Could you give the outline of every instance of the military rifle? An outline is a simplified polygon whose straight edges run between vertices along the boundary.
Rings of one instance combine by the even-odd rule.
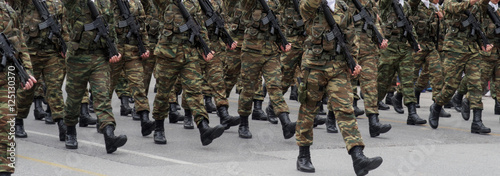
[[[0,33],[0,54],[2,55],[2,59],[0,65],[0,72],[3,72],[4,69],[7,65],[7,61],[12,61],[12,64],[13,63],[18,76],[19,76],[21,84],[24,86],[27,81],[28,83],[28,81],[30,77],[23,66],[22,67],[21,61],[16,58],[15,53],[16,51],[4,33]]]
[[[262,24],[264,25],[268,25],[266,24],[271,23],[270,26],[271,30],[270,33],[274,35],[277,31],[277,37],[278,37],[276,42],[285,49],[288,44],[289,44],[286,38],[282,32],[279,25],[278,20],[275,15],[273,11],[271,10],[270,9],[266,2],[266,0],[259,0],[259,1],[263,8],[264,13],[268,14],[267,15],[266,17],[262,18]]]
[[[488,10],[488,15],[492,21],[495,25],[496,26],[495,30],[495,34],[500,34],[500,19],[496,11],[489,5],[488,4],[488,8],[487,12]]]
[[[105,39],[106,40],[106,44],[108,48],[109,54],[110,57],[117,56],[119,55],[115,44],[113,40],[113,39],[110,38],[109,33],[108,25],[104,18],[99,13],[95,5],[92,0],[87,0],[87,4],[90,10],[92,18],[94,21],[92,23],[86,24],[84,26],[84,30],[87,31],[97,29],[97,34],[94,40],[95,43],[97,43],[101,37]]]
[[[463,27],[467,27],[470,26],[471,28],[471,36],[476,36],[476,32],[477,32],[479,36],[477,36],[478,38],[478,44],[485,47],[486,48],[488,44],[490,44],[488,39],[485,35],[481,28],[481,25],[479,21],[477,21],[477,20],[473,14],[471,14],[469,10],[465,10],[464,13],[468,16],[466,20],[461,22]]]
[[[362,19],[363,19],[364,23],[362,30],[366,32],[368,29],[372,29],[372,30],[375,35],[373,38],[374,42],[375,42],[380,46],[382,43],[384,39],[380,32],[378,30],[375,25],[375,20],[367,10],[366,7],[362,6],[359,0],[352,0],[352,1],[356,7],[358,9],[359,13],[353,16],[354,21],[356,22]]]
[[[348,66],[351,70],[353,73],[357,64],[352,56],[346,40],[344,36],[346,36],[344,34],[338,25],[335,21],[331,13],[332,12],[330,9],[326,0],[322,0],[321,6],[326,20],[331,29],[331,31],[326,34],[326,37],[327,41],[331,41],[335,39],[336,39],[336,53],[339,54],[343,54]]]
[[[220,14],[214,10],[212,5],[209,0],[199,0],[199,4],[200,4],[202,10],[209,19],[205,21],[205,26],[208,27],[212,25],[213,24],[215,24],[215,34],[216,36],[221,38],[224,43],[230,47],[234,42],[234,41],[227,31],[224,27],[224,20],[222,19]]]
[[[397,26],[398,27],[403,29],[403,36],[406,37],[409,43],[415,52],[419,51],[420,50],[418,44],[418,43],[415,38],[415,37],[412,32],[413,31],[413,27],[407,17],[405,16],[402,5],[400,4],[398,0],[392,0],[392,3],[396,14],[398,19]]]
[[[54,17],[48,10],[48,7],[45,0],[32,0],[32,1],[36,8],[40,16],[41,16],[44,21],[38,24],[39,29],[42,30],[50,27],[48,39],[52,39],[53,35],[55,35],[59,40],[61,47],[61,52],[66,56],[67,46],[61,34],[61,27],[59,23]]]
[[[188,30],[191,32],[189,42],[192,44],[199,44],[199,45],[203,51],[205,56],[208,56],[211,52],[210,48],[208,46],[201,35],[200,30],[201,32],[201,28],[200,26],[194,19],[187,10],[183,4],[181,0],[176,0],[178,8],[179,8],[182,15],[186,22],[185,24],[179,27],[180,33],[184,32]]]
[[[138,43],[138,47],[140,55],[142,55],[147,52],[144,44],[142,40],[142,36],[140,32],[140,26],[138,22],[136,21],[135,17],[130,11],[130,5],[128,1],[124,2],[123,0],[117,0],[117,3],[119,7],[121,16],[122,16],[124,20],[123,21],[119,21],[118,25],[119,29],[124,27],[129,26],[129,31],[126,36],[129,40],[133,34],[135,36]]]
[[[304,23],[302,18],[300,14],[300,10],[299,5],[300,4],[299,0],[292,0],[294,7],[295,11],[299,14],[300,19],[296,21],[295,20],[296,26],[296,27],[300,27],[304,25]]]

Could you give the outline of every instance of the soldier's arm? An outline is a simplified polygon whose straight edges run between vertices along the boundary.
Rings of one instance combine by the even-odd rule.
[[[114,41],[116,44],[118,40],[115,26],[117,26],[114,24],[117,24],[116,18],[114,12],[115,7],[113,7],[117,4],[113,3],[111,4],[102,4],[105,6],[98,10],[100,10],[102,15],[104,16],[106,21],[108,24],[109,35],[110,39],[114,40]]]
[[[302,0],[300,4],[300,13],[302,16],[304,22],[314,19],[316,15],[317,10],[321,3],[321,0]]]
[[[473,6],[469,1],[460,2],[452,1],[448,1],[444,3],[444,8],[445,12],[453,14],[457,14],[462,13],[466,10]]]
[[[148,33],[146,29],[146,22],[147,16],[145,12],[145,10],[141,3],[138,1],[136,1],[136,3],[139,7],[139,16],[137,17],[138,21],[138,25],[140,25],[140,32],[142,36],[142,41],[145,46],[146,47],[147,47],[149,42],[149,38]]]

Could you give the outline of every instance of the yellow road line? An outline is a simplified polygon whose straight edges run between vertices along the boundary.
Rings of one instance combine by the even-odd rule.
[[[106,176],[103,174],[101,174],[85,170],[68,166],[51,162],[43,160],[33,158],[20,155],[17,155],[17,157],[33,161],[48,165],[61,168],[67,169],[83,173],[91,175],[102,176]]]

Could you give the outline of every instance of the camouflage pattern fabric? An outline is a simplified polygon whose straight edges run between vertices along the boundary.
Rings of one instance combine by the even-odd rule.
[[[125,72],[122,68],[122,70],[117,70],[117,72],[120,72],[118,78],[116,86],[115,84],[115,88],[114,92],[116,92],[117,97],[127,96],[130,97],[129,91],[128,82],[125,76]],[[110,95],[111,97],[113,93],[111,91]],[[113,70],[113,67],[112,68]]]
[[[151,0],[142,0],[141,2],[143,6],[146,16],[145,25],[148,35],[149,40],[147,49],[149,49],[150,53],[150,58],[143,60],[144,76],[144,82],[145,94],[148,95],[151,79],[156,61],[156,57],[153,53],[155,47],[158,41],[158,37],[161,31],[161,24],[159,18],[160,18],[158,8],[156,4]]]
[[[241,70],[241,49],[243,42],[243,37],[245,26],[241,22],[242,11],[240,1],[229,1],[225,0],[227,1],[223,1],[223,11],[227,14],[224,16],[225,20],[228,31],[234,40],[238,42],[236,49],[232,50],[225,50],[222,54],[224,65],[224,80],[226,87],[226,97],[229,97],[231,91],[235,85],[239,82]]]
[[[318,47],[313,48],[309,45],[302,57],[302,68],[307,91],[306,102],[301,102],[295,135],[298,146],[307,146],[312,145],[313,135],[313,120],[319,108],[317,106],[323,95],[326,92],[336,117],[341,132],[348,151],[355,146],[364,146],[357,124],[352,105],[353,97],[350,77],[347,65],[342,55],[334,55],[335,49],[329,45],[335,46],[335,42],[320,43],[325,40],[323,35],[330,31],[330,28],[326,21],[322,10],[319,10],[321,0],[303,0],[300,6],[301,14],[305,22],[305,26],[308,36],[305,43],[319,43],[321,47],[321,53],[316,51]],[[346,34],[347,41],[355,43],[355,38],[353,30],[346,30],[348,26],[353,28],[352,17],[344,1],[336,1],[334,12],[332,12],[333,17]],[[312,35],[312,29],[321,29],[314,31],[316,35]]]
[[[101,130],[107,125],[111,125],[115,126],[115,122],[112,110],[110,96],[110,74],[109,53],[108,53],[105,39],[101,38],[97,43],[93,42],[97,30],[84,31],[83,25],[93,22],[90,11],[86,3],[87,1],[81,0],[63,1],[68,12],[68,21],[72,26],[70,34],[71,39],[68,43],[68,54],[66,62],[67,68],[67,76],[66,91],[68,95],[66,101],[64,122],[68,126],[75,126],[78,122],[80,108],[80,104],[87,88],[87,83],[90,83],[90,89],[93,94],[94,107]],[[96,0],[94,3],[102,16],[111,25],[108,25],[110,37],[116,41],[116,35],[114,27],[115,21],[110,1],[108,0]]]
[[[175,79],[175,84],[173,89],[170,91],[169,96],[169,101],[167,102],[172,103],[178,103],[178,94],[176,94],[182,90],[182,87],[181,80],[178,78]]]

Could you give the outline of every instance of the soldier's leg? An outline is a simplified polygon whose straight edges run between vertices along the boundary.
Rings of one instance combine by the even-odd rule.
[[[49,113],[50,113],[50,107],[47,103],[47,101],[45,93],[47,88],[45,82],[43,78],[43,75],[36,76],[40,78],[41,79],[37,79],[37,84],[36,82],[34,88],[32,88],[34,91],[34,97],[33,101],[35,106],[34,109],[34,115],[36,120],[42,120],[44,117],[47,124],[52,124],[53,120]],[[42,105],[42,101],[44,103],[48,106],[44,112],[44,110]],[[35,58],[38,56],[32,56]],[[40,59],[43,57],[39,57]]]
[[[180,82],[180,80],[176,74],[173,81],[174,83],[173,88],[168,91],[169,92],[167,96],[168,96],[168,103],[170,108],[168,113],[169,119],[169,123],[176,123],[180,121],[186,120],[184,126],[185,128],[190,129],[194,129],[194,127],[192,121],[192,116],[189,118],[184,119],[184,115],[183,117],[180,112],[181,109],[178,102],[178,93],[182,91],[182,86]],[[185,109],[186,111],[190,111],[189,109]]]
[[[33,89],[25,90],[18,86],[16,92],[16,100],[14,101],[17,108],[17,112],[16,123],[15,128],[16,128],[15,132],[15,136],[19,138],[26,138],[27,136],[26,131],[25,133],[23,119],[26,119],[29,113],[30,108],[33,101],[34,95],[35,90]],[[44,68],[44,58],[35,56],[34,55],[32,60],[33,70],[33,74],[37,80],[41,78],[41,74]],[[41,100],[37,101],[39,102],[35,102],[35,106],[38,105],[41,109],[42,104]],[[41,112],[44,112],[42,108]],[[45,119],[45,116],[41,117]],[[36,115],[35,118],[36,120]]]
[[[494,83],[492,84],[494,88],[495,100],[495,107],[494,111],[495,115],[496,115],[500,114],[500,102],[499,104],[500,97],[499,99],[500,93],[500,65],[498,60],[494,68],[494,77],[493,81]]]
[[[225,54],[225,63],[226,63],[224,72],[226,89],[227,96],[228,98],[231,92],[231,91],[238,81],[241,71],[241,58],[240,60],[241,54],[241,48],[238,47],[234,50],[226,50]]]
[[[212,60],[208,62],[204,61],[200,62],[200,65],[199,65],[203,75],[203,81],[201,87],[204,100],[204,102],[205,108],[208,113],[216,112],[217,111],[217,107],[216,106],[212,100],[212,96],[213,98],[215,96],[214,91],[210,85],[209,80],[211,75],[207,74],[211,71],[208,71],[211,69],[210,64],[218,55],[216,54]]]
[[[489,77],[484,73],[489,71],[489,68],[487,66],[481,70],[482,69],[476,66],[481,65],[486,66],[480,62],[484,62],[480,54],[477,53],[471,57],[465,66],[465,72],[468,76],[467,89],[469,93],[470,109],[474,110],[473,111],[473,121],[471,127],[471,133],[490,133],[491,129],[485,126],[482,122],[482,118],[483,102],[482,104],[483,89],[482,74],[485,77]]]
[[[413,77],[414,71],[414,67],[407,67],[413,63],[413,58],[411,52],[413,51],[408,51],[401,59],[398,64],[397,69],[401,84],[401,92],[404,98],[404,105],[406,105],[408,109],[408,115],[407,124],[425,124],[426,120],[420,118],[417,113],[416,108],[416,104],[417,102],[415,96]]]
[[[295,74],[296,69],[300,64],[303,52],[300,48],[295,50],[291,50],[290,52],[283,52],[280,57],[281,63],[281,68],[283,76],[282,75],[281,87],[282,93],[285,94],[290,86],[293,85],[296,79]]]
[[[120,62],[110,64],[111,71],[111,75],[110,92],[109,97],[111,100],[114,91],[116,90],[117,96],[119,97],[121,105],[120,106],[120,115],[123,116],[128,116],[129,114],[133,115],[133,109],[130,107],[129,102],[129,96],[131,96],[124,92],[126,92],[124,87],[121,87],[125,85],[126,80],[127,79],[123,78],[123,74],[125,66],[126,61],[123,59],[119,61]],[[121,88],[119,90],[118,87],[119,87]],[[94,99],[96,98],[94,95]],[[136,116],[136,120],[138,120],[137,118]]]
[[[358,88],[358,83],[362,82],[358,80],[359,77],[358,75],[358,78],[353,78],[350,83],[351,83],[353,94],[353,104],[354,112],[356,117],[364,114],[366,112],[357,107],[357,102],[362,98],[358,95],[357,91],[358,93],[357,86]],[[361,61],[357,64],[360,64],[361,66]],[[363,68],[365,67],[363,66],[362,66]]]
[[[420,108],[420,95],[422,91],[428,84],[429,83],[425,83],[424,85],[424,88],[420,89],[420,87],[418,83],[419,79],[423,81],[424,72],[425,73],[427,68],[428,62],[426,62],[426,57],[428,56],[429,52],[426,51],[422,52],[423,51],[416,53],[413,54],[414,60],[414,74],[413,81],[415,85],[414,86],[415,97],[417,102],[416,103],[416,107],[419,108]]]
[[[395,77],[396,69],[394,65],[395,59],[396,59],[391,52],[384,50],[381,53],[382,55],[379,60],[378,67],[377,81],[378,101],[382,101],[386,95],[387,91],[391,87],[394,80],[393,78]]]
[[[128,89],[129,85],[129,83],[126,77],[125,72],[123,67],[122,70],[119,70],[119,74],[117,78],[117,80],[118,82],[114,84],[114,91],[118,97],[124,97],[122,96],[132,97]],[[126,61],[122,64],[124,64],[128,61]],[[124,65],[123,66],[124,68]]]
[[[328,80],[326,78],[325,72],[317,70],[311,70],[304,67],[304,72],[310,72],[305,74],[309,74],[307,80],[303,80],[307,88],[307,92],[306,101],[301,103],[295,129],[295,138],[298,146],[311,146],[313,143],[313,127],[315,115],[319,109],[318,105],[321,101],[323,95],[326,90],[325,89]]]
[[[254,107],[252,113],[252,120],[269,120],[272,124],[277,124],[277,119],[273,112],[270,117],[267,116],[270,115],[265,113],[262,108],[262,104],[265,98],[266,92],[264,92],[264,88],[262,80],[262,75],[260,72],[257,77],[254,79],[257,79],[256,85],[257,88],[253,98]],[[271,106],[267,106],[269,107],[265,111],[270,111]]]
[[[150,84],[156,61],[156,56],[154,55],[150,55],[150,58],[146,59],[143,59],[142,61],[144,73],[144,80],[143,78],[145,91],[146,96],[147,96],[149,92]],[[152,51],[154,50],[149,50]]]
[[[430,85],[432,88],[432,100],[434,100],[436,96],[440,93],[444,85],[444,79],[442,71],[443,70],[442,65],[442,64],[439,53],[435,50],[433,50],[428,56],[426,59],[428,70],[428,74],[423,76],[425,77],[423,79],[429,80],[429,76],[430,78]],[[442,109],[440,113],[440,117],[451,117],[451,114],[450,114],[443,109]],[[449,104],[451,103],[446,103]]]
[[[252,112],[252,103],[255,97],[255,93],[260,86],[258,79],[260,76],[261,78],[260,71],[262,68],[262,55],[248,52],[243,52],[241,56],[241,82],[243,86],[242,92],[240,94],[238,104],[238,113],[240,116],[242,122],[248,122],[248,117]],[[243,123],[240,125],[239,136],[243,138],[251,138],[251,134],[249,130],[249,126],[248,123]],[[240,130],[245,128],[245,131]],[[245,134],[242,133],[245,132]]]
[[[54,121],[57,122],[58,126],[60,140],[64,140],[66,131],[66,127],[63,122],[64,116],[64,102],[62,90],[63,81],[64,81],[65,73],[64,69],[65,67],[65,60],[58,55],[50,57],[47,61],[45,67],[43,71],[43,76],[47,87],[46,98],[50,109],[51,115]]]
[[[0,86],[0,93],[2,96],[2,101],[0,101],[0,172],[14,173],[15,169],[16,153],[15,154],[16,149],[15,136],[11,134],[14,130],[16,123],[16,116],[8,114],[15,114],[15,111],[10,111],[9,107],[9,103],[8,95],[14,95],[15,93],[9,92],[9,87],[6,81]],[[1,77],[2,80],[7,80],[6,73],[4,73]],[[29,103],[31,104],[32,100],[30,98]]]

